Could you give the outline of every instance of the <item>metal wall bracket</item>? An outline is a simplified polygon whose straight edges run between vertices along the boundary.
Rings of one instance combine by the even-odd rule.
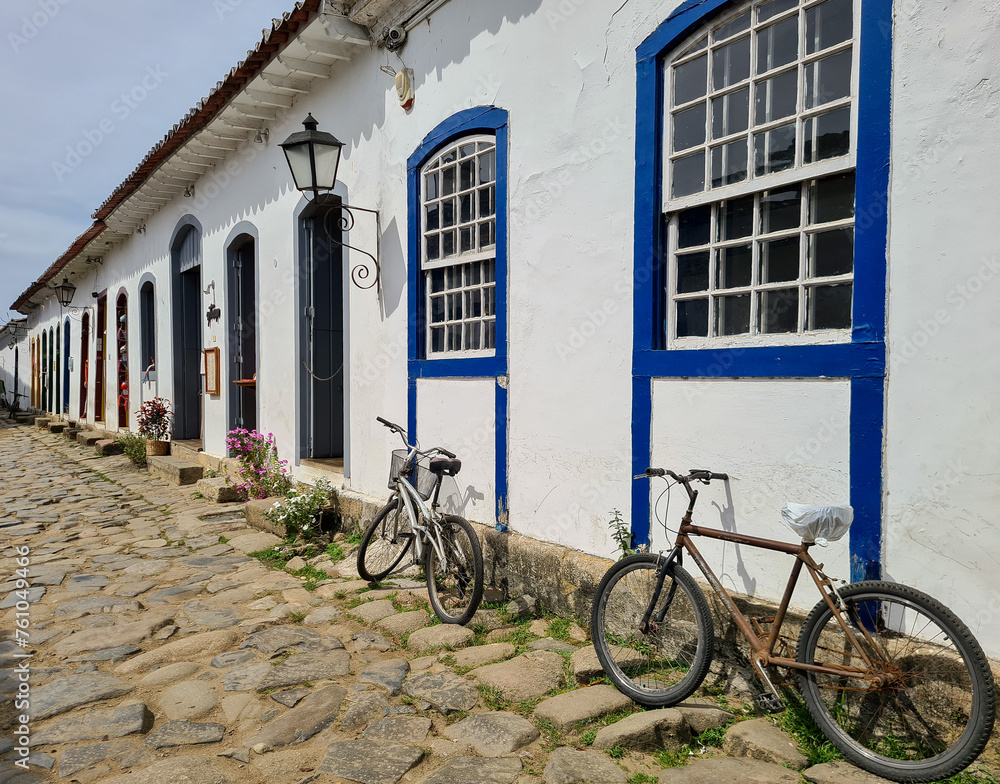
[[[379,211],[340,203],[335,210],[331,210],[324,222],[331,221],[331,225],[324,226],[329,239],[335,244],[362,254],[371,260],[371,265],[365,262],[358,263],[351,269],[350,276],[354,285],[361,289],[368,289],[378,286],[378,292],[381,293],[380,257],[381,229]],[[375,254],[345,242],[336,237],[352,230],[356,222],[354,211],[369,213],[374,216],[376,236]],[[340,217],[335,217],[338,209]]]

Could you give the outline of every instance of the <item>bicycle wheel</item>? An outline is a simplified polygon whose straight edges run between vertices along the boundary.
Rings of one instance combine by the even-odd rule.
[[[413,540],[412,526],[403,499],[397,496],[379,511],[365,533],[358,552],[357,565],[359,576],[366,580],[376,582],[384,578],[394,570],[403,559]]]
[[[969,629],[949,610],[930,596],[906,586],[878,581],[856,583],[840,591],[851,631],[882,680],[880,684],[862,678],[859,672],[834,675],[814,672],[798,672],[800,687],[812,717],[832,743],[853,763],[876,775],[902,782],[932,782],[962,771],[983,751],[992,730],[996,707],[995,687],[988,661]],[[864,660],[823,600],[808,615],[799,637],[798,662],[866,670]]]
[[[443,623],[466,624],[472,618],[478,608],[483,595],[484,573],[482,552],[477,536],[468,521],[458,516],[444,516],[439,523],[439,532],[447,564],[442,565],[436,549],[430,541],[425,542],[427,549],[425,567],[430,604]]]
[[[679,565],[674,566],[673,575],[667,575],[652,616],[651,628],[645,633],[639,629],[657,583],[657,557],[649,554],[636,554],[623,559],[610,568],[600,583],[592,610],[591,631],[598,658],[605,672],[619,690],[637,703],[647,706],[669,706],[680,702],[692,694],[705,678],[712,660],[714,645],[714,626],[706,598],[691,576]],[[656,624],[655,620],[667,601],[671,602],[662,623]]]

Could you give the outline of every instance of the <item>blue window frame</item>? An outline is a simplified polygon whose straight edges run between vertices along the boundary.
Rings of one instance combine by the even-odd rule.
[[[718,347],[680,348],[667,342],[670,327],[667,298],[670,250],[663,220],[666,65],[730,11],[753,4],[728,0],[686,0],[637,49],[636,189],[635,202],[633,388],[633,468],[640,474],[649,463],[651,445],[652,379],[677,377],[844,378],[851,379],[850,468],[851,502],[856,512],[851,534],[852,580],[877,578],[881,573],[882,441],[885,364],[885,297],[892,46],[891,4],[874,0],[860,0],[860,31],[857,37],[857,61],[855,209],[857,218],[854,251],[853,292],[849,341],[815,345],[750,345],[734,350]],[[633,530],[637,543],[649,543],[649,489],[636,482],[632,498]]]
[[[508,370],[507,313],[508,222],[508,112],[495,107],[475,107],[452,115],[427,134],[408,160],[408,432],[417,437],[417,378],[495,378],[496,509],[507,509],[507,428],[508,412],[506,378]],[[445,226],[439,216],[437,226],[429,226],[425,220],[425,208],[441,203],[443,187],[433,196],[426,192],[421,178],[452,164],[460,168],[463,144],[483,145],[466,158],[482,158],[490,141],[495,145],[494,171],[481,176],[465,190],[480,198],[484,192],[493,200],[494,219],[480,222],[477,216],[462,220],[460,203],[454,225]],[[491,296],[493,316],[458,317],[446,312],[447,325],[478,323],[483,330],[491,322],[489,342],[485,342],[486,331],[480,333],[479,342],[467,352],[462,331],[462,346],[454,351],[434,352],[430,327],[437,323],[428,311],[437,299],[453,295],[470,296],[477,288],[483,297]],[[436,289],[435,270],[460,268],[461,280],[444,283],[444,288]],[[466,260],[462,256],[461,228],[476,227],[476,237]],[[453,253],[444,258],[444,231],[455,230]],[[428,238],[437,239],[437,255],[426,253]],[[455,162],[442,160],[454,148],[458,154]],[[480,239],[484,224],[489,223],[490,237]],[[462,269],[467,265],[481,265],[478,279],[474,270]],[[494,279],[486,282],[483,272]],[[460,180],[455,191],[462,191]]]

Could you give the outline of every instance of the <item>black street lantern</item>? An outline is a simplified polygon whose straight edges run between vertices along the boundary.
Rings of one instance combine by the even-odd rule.
[[[336,182],[338,168],[343,144],[331,134],[318,131],[318,123],[310,113],[303,122],[306,131],[295,132],[280,145],[284,152],[296,186],[299,191],[312,191],[314,199],[318,198],[319,192],[333,190]]]
[[[62,307],[68,307],[72,302],[76,290],[76,286],[69,282],[65,275],[62,283],[54,287],[57,298]]]

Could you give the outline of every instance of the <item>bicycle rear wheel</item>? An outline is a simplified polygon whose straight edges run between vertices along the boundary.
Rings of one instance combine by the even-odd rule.
[[[877,581],[856,583],[840,591],[852,633],[882,679],[880,685],[862,677],[862,671],[835,675],[805,671],[798,673],[800,687],[812,717],[827,737],[851,762],[876,775],[903,782],[926,782],[946,778],[968,767],[983,750],[993,728],[996,706],[995,687],[988,661],[971,632],[950,610],[928,595],[907,586]],[[823,600],[808,615],[799,637],[798,662],[868,670],[860,651],[853,645]]]
[[[379,511],[365,533],[358,552],[357,565],[359,576],[366,580],[376,582],[384,578],[394,570],[403,559],[413,540],[413,532],[408,513],[401,497],[397,496]]]
[[[470,523],[461,517],[444,515],[439,524],[440,536],[447,564],[442,564],[435,547],[431,541],[425,542],[427,548],[425,569],[430,602],[435,612],[444,623],[465,624],[470,621],[478,608],[483,595],[484,575],[483,558],[479,541]]]
[[[680,702],[693,693],[706,676],[712,659],[714,644],[714,629],[709,607],[704,595],[691,576],[679,565],[673,566],[673,575],[667,575],[652,615],[652,623],[646,633],[639,629],[657,585],[657,557],[649,554],[636,554],[623,559],[610,568],[600,583],[592,610],[591,631],[598,658],[607,675],[619,690],[638,703],[647,706],[669,706]],[[667,601],[671,602],[661,624],[654,622]]]

